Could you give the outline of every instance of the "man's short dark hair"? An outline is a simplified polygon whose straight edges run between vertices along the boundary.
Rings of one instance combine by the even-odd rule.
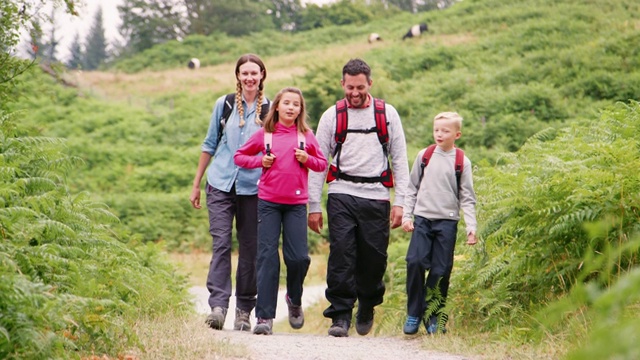
[[[344,66],[342,72],[343,80],[346,73],[347,75],[355,76],[361,74],[365,74],[367,81],[371,81],[371,69],[368,64],[364,61],[358,58],[354,59],[350,59]]]

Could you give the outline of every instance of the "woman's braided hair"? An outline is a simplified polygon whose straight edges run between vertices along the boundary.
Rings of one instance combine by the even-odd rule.
[[[248,62],[256,63],[260,67],[262,75],[263,75],[258,87],[258,93],[256,105],[256,114],[255,121],[257,125],[262,125],[261,115],[262,105],[264,98],[263,90],[264,86],[263,84],[267,76],[267,72],[263,62],[256,54],[245,54],[238,59],[235,70],[237,82],[236,87],[236,98],[235,96],[236,105],[240,118],[239,126],[242,127],[245,125],[244,113],[244,109],[242,105],[242,84],[238,78],[240,66]]]

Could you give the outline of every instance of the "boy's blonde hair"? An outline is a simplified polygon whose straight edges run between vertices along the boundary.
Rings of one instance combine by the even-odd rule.
[[[456,112],[442,112],[440,113],[434,117],[434,122],[439,120],[443,120],[452,122],[457,128],[457,130],[460,130],[462,126],[462,122],[463,118]]]

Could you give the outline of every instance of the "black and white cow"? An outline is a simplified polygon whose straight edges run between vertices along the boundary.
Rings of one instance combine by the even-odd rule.
[[[199,59],[195,58],[193,58],[189,61],[188,65],[188,68],[194,70],[194,69],[198,69],[200,67],[200,63]]]
[[[421,35],[423,33],[428,31],[428,28],[426,23],[420,23],[422,24],[417,24],[412,26],[407,33],[403,36],[402,40],[404,40],[407,38],[417,37]]]
[[[368,37],[368,42],[371,43],[375,42],[376,41],[381,41],[383,40],[379,34],[377,33],[371,33]]]

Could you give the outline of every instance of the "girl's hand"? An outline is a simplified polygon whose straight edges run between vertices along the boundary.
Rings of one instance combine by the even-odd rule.
[[[294,149],[295,153],[295,156],[297,160],[298,161],[302,164],[306,163],[306,162],[308,159],[308,153],[304,150],[298,149]]]
[[[273,164],[274,160],[275,162],[276,156],[273,154],[269,155],[264,155],[262,159],[262,166],[265,168],[270,168]]]

